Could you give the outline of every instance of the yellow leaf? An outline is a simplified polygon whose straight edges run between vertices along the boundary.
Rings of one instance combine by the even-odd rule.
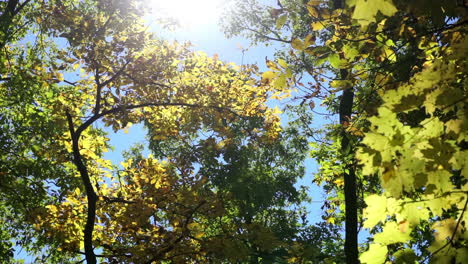
[[[330,82],[330,87],[335,88],[334,92],[335,92],[339,91],[344,90],[353,86],[353,83],[351,81],[347,80],[334,80]]]
[[[308,2],[307,5],[312,7],[313,6],[317,6],[322,2],[324,1],[322,0],[312,0]]]
[[[398,224],[400,232],[404,233],[408,231],[409,229],[409,222],[405,220],[398,223]]]
[[[275,62],[274,62],[270,60],[266,59],[266,66],[270,69],[275,70],[279,70],[279,69]]]
[[[196,232],[194,236],[194,237],[198,239],[202,238],[205,234],[204,232]]]
[[[324,27],[323,23],[320,21],[316,22],[311,23],[311,26],[314,31],[318,31],[323,29]]]
[[[54,214],[58,211],[57,206],[53,205],[47,205],[46,208],[49,209],[52,214]]]
[[[349,126],[351,127],[347,128],[347,131],[354,135],[359,137],[363,137],[364,135],[364,133],[359,129],[353,126]]]
[[[282,67],[286,69],[287,67],[288,69],[288,66],[285,60],[281,59],[278,59],[278,64]]]
[[[275,106],[272,112],[274,114],[280,114],[283,112],[276,106]]]
[[[342,186],[344,184],[344,180],[342,179],[338,179],[333,182],[338,186]]]
[[[308,34],[310,35],[307,35],[304,41],[304,45],[307,47],[308,47],[314,44],[315,42],[315,36],[311,35],[313,34]]]
[[[56,76],[59,81],[63,81],[64,79],[64,77],[62,73],[57,73],[57,76]]]
[[[317,10],[316,7],[317,6],[320,4],[320,1],[314,0],[312,0],[307,3],[307,10],[308,10],[310,15],[314,17],[318,17],[319,15]]]
[[[300,39],[293,39],[291,42],[292,47],[295,49],[299,50],[303,50],[305,49],[304,44]]]
[[[383,51],[385,55],[385,57],[389,60],[393,62],[395,62],[397,58],[396,59],[396,55],[395,52],[391,49],[385,46],[384,45]]]
[[[198,225],[198,223],[191,223],[187,225],[187,228],[193,230],[191,229],[195,229]]]
[[[385,167],[383,172],[382,175],[382,179],[384,182],[388,182],[391,179],[395,177],[395,168],[394,170],[393,166],[389,166]]]
[[[271,71],[267,71],[263,73],[262,76],[262,80],[269,80],[273,79],[277,77],[277,74]]]
[[[132,159],[128,159],[127,161],[123,161],[119,164],[121,164],[123,168],[128,169],[131,165],[133,161]]]
[[[457,224],[457,222],[453,219],[444,219],[446,220],[439,221],[435,223],[432,227],[435,231],[434,238],[439,241],[444,241],[449,238],[453,236],[454,233],[456,233],[460,232],[461,228],[460,228],[456,230]]]

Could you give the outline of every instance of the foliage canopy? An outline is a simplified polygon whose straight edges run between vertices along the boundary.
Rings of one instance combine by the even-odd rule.
[[[225,262],[248,261],[252,259],[286,259],[302,253],[300,249],[314,241],[300,238],[307,235],[317,236],[317,231],[300,222],[300,204],[305,198],[305,194],[293,186],[303,174],[302,161],[308,144],[301,136],[281,128],[278,109],[269,108],[265,103],[271,95],[280,96],[288,93],[287,81],[275,84],[260,80],[257,67],[246,65],[242,67],[191,50],[189,45],[161,40],[142,19],[144,1],[8,1],[2,3],[2,10],[12,8],[12,13],[2,13],[3,41],[1,56],[1,160],[2,260],[9,261],[13,256],[12,240],[37,257],[35,261],[63,263],[78,261],[82,254],[88,263],[104,262],[149,263]],[[144,123],[149,132],[150,148],[154,154],[143,156],[137,148],[128,153],[121,165],[105,159],[103,154],[110,149],[108,130],[122,131],[136,123]]]
[[[468,259],[467,240],[468,172],[467,73],[468,41],[466,34],[468,6],[465,1],[335,0],[312,1],[284,0],[270,6],[251,0],[239,0],[235,10],[231,11],[226,28],[228,35],[243,34],[255,43],[282,43],[273,60],[266,59],[267,71],[261,73],[256,65],[237,66],[192,50],[189,44],[165,41],[144,22],[145,1],[134,0],[36,1],[9,0],[0,2],[0,178],[0,262],[14,262],[15,246],[24,248],[40,262],[60,263],[240,263],[465,263]],[[308,200],[305,190],[296,186],[296,181],[304,175],[304,161],[309,153],[320,165],[313,181],[324,189],[328,196],[323,206],[323,224],[309,225],[302,203]],[[148,131],[147,146],[136,146],[126,152],[120,165],[103,157],[111,148],[108,133],[126,130],[134,124],[143,124]],[[313,126],[311,117],[317,108],[339,117],[318,130]],[[291,105],[284,109],[269,107],[269,100],[291,98]],[[358,245],[357,235],[361,227],[370,231],[367,241]],[[289,124],[281,124],[280,119],[283,110],[290,113]],[[344,242],[340,229],[345,223]]]
[[[467,261],[466,226],[467,188],[466,159],[467,43],[467,3],[452,1],[435,2],[386,0],[364,1],[357,0],[341,1],[280,1],[271,7],[255,1],[238,1],[240,6],[226,28],[228,34],[243,34],[257,43],[285,42],[285,49],[276,52],[277,59],[284,61],[297,76],[313,80],[306,84],[302,81],[295,84],[303,92],[295,98],[314,107],[319,99],[331,113],[339,114],[340,125],[329,125],[312,155],[322,164],[315,180],[331,195],[324,205],[327,210],[324,216],[329,222],[340,223],[345,217],[350,234],[359,232],[351,215],[365,207],[363,213],[358,216],[363,227],[369,229],[371,234],[360,259],[361,263],[383,263],[387,261],[399,263],[463,263]],[[355,243],[348,246],[346,252],[357,250],[357,236],[354,234]],[[346,263],[358,262],[351,253]],[[344,111],[352,103],[352,112]]]

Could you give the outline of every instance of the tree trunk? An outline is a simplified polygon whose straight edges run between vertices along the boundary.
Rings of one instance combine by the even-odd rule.
[[[83,232],[84,240],[85,258],[87,264],[97,264],[97,259],[93,247],[93,234],[95,222],[96,212],[96,207],[98,198],[91,181],[89,175],[88,170],[86,166],[83,162],[80,152],[79,145],[79,140],[81,133],[83,129],[75,131],[71,115],[67,112],[67,118],[72,141],[73,161],[79,172],[84,185],[87,199],[87,214],[85,227]]]
[[[358,228],[357,205],[357,201],[356,178],[354,165],[349,162],[345,162],[344,183],[345,209],[345,255],[347,264],[355,264],[359,263],[358,242]],[[344,90],[340,101],[339,112],[340,124],[342,125],[341,140],[341,150],[344,161],[351,152],[352,148],[346,128],[349,124],[350,118],[352,113],[352,109],[354,97],[354,92],[352,87]],[[348,70],[340,70],[341,79],[345,80],[348,74]]]
[[[347,264],[359,264],[358,239],[357,195],[356,184],[356,177],[354,165],[349,162],[345,162],[344,181],[345,211],[345,255]],[[341,150],[343,158],[344,162],[347,156],[352,152],[353,147],[350,143],[349,136],[346,130],[351,117],[354,97],[354,93],[353,86],[344,90],[340,101],[339,110],[339,117],[342,131],[341,132]],[[340,9],[344,8],[344,0],[333,0],[334,9]],[[348,76],[348,70],[344,69],[340,69],[340,79],[346,80]],[[342,53],[339,58],[343,59]]]

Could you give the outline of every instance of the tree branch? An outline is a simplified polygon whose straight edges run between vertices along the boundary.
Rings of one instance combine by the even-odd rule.
[[[127,110],[131,110],[146,107],[160,107],[175,106],[179,106],[195,108],[210,108],[215,109],[221,111],[227,111],[237,116],[240,115],[230,109],[225,107],[215,106],[207,106],[195,104],[182,103],[174,102],[175,103],[167,102],[158,103],[152,102],[148,102],[140,104],[132,105],[123,105],[115,107],[97,114],[95,114],[78,127],[75,134],[79,135],[86,129],[96,121],[105,116]]]
[[[277,41],[290,44],[292,42],[290,41],[279,38],[272,37],[264,34],[257,30],[246,27],[242,27],[242,29],[253,32],[258,36],[265,39],[270,40]]]
[[[449,245],[451,244],[455,237],[459,226],[463,218],[463,216],[467,208],[468,204],[468,197],[466,197],[466,200],[461,214],[457,222],[451,237],[450,238],[442,247],[435,251],[424,259],[422,262],[423,263],[427,260],[435,255],[440,252]]]
[[[133,201],[126,200],[122,198],[112,198],[105,196],[100,196],[104,198],[104,202],[105,201],[108,203],[119,203],[134,204],[137,202]]]
[[[101,88],[107,85],[112,82],[123,73],[123,72],[126,68],[133,60],[131,59],[124,63],[124,64],[112,77],[100,84],[100,86]]]
[[[179,243],[185,236],[186,238],[186,231],[188,230],[184,230],[180,236],[176,239],[168,246],[160,251],[147,262],[145,263],[150,264],[159,259],[165,254],[173,249],[177,243]],[[191,210],[191,211],[186,217],[183,227],[186,229],[188,224],[192,218],[194,213],[207,202],[205,201],[201,201],[195,208]]]
[[[92,185],[87,168],[83,162],[80,152],[79,145],[79,139],[82,131],[75,130],[74,128],[73,119],[70,113],[68,111],[66,114],[69,130],[71,137],[72,141],[73,161],[79,172],[85,188],[87,200],[87,206],[88,206],[86,222],[84,231],[84,243],[86,262],[89,264],[97,264],[96,256],[94,253],[92,240],[93,238],[94,225],[95,221],[96,211],[97,196]]]

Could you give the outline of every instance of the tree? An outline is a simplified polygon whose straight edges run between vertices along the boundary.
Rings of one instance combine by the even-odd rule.
[[[467,140],[466,107],[467,3],[446,1],[428,3],[385,0],[363,1],[279,1],[275,7],[263,6],[251,0],[242,1],[229,30],[232,34],[246,32],[256,42],[278,41],[284,45],[273,60],[265,59],[269,70],[261,74],[255,65],[239,67],[191,50],[188,45],[159,40],[142,19],[145,10],[143,1],[126,0],[76,1],[2,1],[0,73],[0,151],[1,199],[0,261],[13,262],[13,242],[28,249],[38,262],[137,263],[328,263],[332,262],[363,263],[464,263],[467,259]],[[329,195],[324,204],[324,223],[310,227],[301,203],[307,200],[304,190],[295,188],[296,180],[304,173],[303,160],[308,150],[308,142],[322,130],[322,137],[313,143],[312,155],[322,165],[314,179]],[[144,123],[148,130],[150,156],[144,156],[138,146],[129,151],[120,167],[102,156],[110,147],[107,132],[102,127],[123,130],[136,123]],[[267,107],[268,99],[282,99],[293,94],[292,85],[300,91],[286,111],[295,109],[287,127],[280,124],[281,109]],[[319,100],[337,120],[318,131],[312,127],[311,111]],[[357,238],[359,224],[370,230],[368,241],[359,248]],[[345,225],[345,242],[340,235],[342,221]]]
[[[190,50],[188,45],[168,42],[157,38],[142,20],[142,1],[25,1],[6,25],[9,29],[22,28],[22,35],[8,33],[2,50],[1,119],[1,144],[2,205],[2,256],[11,260],[11,237],[3,238],[4,231],[18,233],[20,243],[41,257],[37,261],[62,263],[76,261],[83,254],[87,263],[96,263],[99,257],[110,263],[121,262],[151,263],[201,261],[221,262],[230,261],[258,262],[289,259],[300,253],[297,249],[312,242],[306,239],[298,240],[299,235],[305,236],[313,231],[299,227],[300,210],[293,212],[306,197],[292,186],[303,171],[300,162],[307,148],[306,141],[293,131],[282,131],[277,110],[264,105],[271,93],[278,97],[287,92],[288,76],[280,82],[270,83],[268,77],[258,81],[256,66],[238,67]],[[94,125],[99,124],[117,131],[142,122],[149,128],[154,156],[144,157],[137,152],[128,156],[121,169],[102,157],[109,147],[107,133]],[[263,188],[264,192],[256,193],[256,188]],[[295,240],[295,251],[289,245]],[[37,36],[28,43],[33,33]]]
[[[33,4],[29,4],[30,0],[27,0],[21,3],[19,0],[9,0],[7,1],[3,1],[0,6],[2,11],[0,15],[0,35],[0,48],[3,49],[6,44],[11,41],[20,37],[25,33],[24,28],[28,22],[27,21],[31,18],[29,17],[24,18],[20,14],[26,6],[30,11],[30,7]]]
[[[342,56],[335,53],[330,61],[330,66],[321,67],[331,54],[333,47],[323,46],[319,43],[329,43],[333,41],[333,29],[328,32],[320,31],[326,22],[321,20],[329,20],[333,17],[332,13],[336,13],[344,7],[342,1],[312,1],[306,4],[296,1],[284,1],[278,2],[279,8],[263,7],[255,1],[241,1],[240,8],[237,12],[242,13],[234,17],[228,30],[229,34],[239,34],[244,32],[256,41],[277,41],[290,44],[293,50],[278,53],[279,61],[283,61],[289,71],[295,71],[300,77],[307,73],[316,83],[309,82],[310,88],[300,82],[296,83],[302,94],[295,98],[302,100],[301,105],[308,101],[313,109],[314,104],[313,99],[318,98],[323,98],[330,111],[339,115],[339,126],[335,126],[325,141],[331,141],[331,147],[329,151],[339,153],[338,164],[334,165],[341,174],[333,170],[331,175],[321,173],[316,176],[316,183],[328,182],[330,186],[328,192],[334,192],[344,196],[346,212],[345,216],[346,238],[345,247],[346,259],[348,263],[356,263],[358,258],[358,246],[357,242],[358,226],[358,205],[355,164],[352,157],[353,143],[357,139],[347,132],[352,117],[355,91],[352,86],[342,87],[343,94],[338,97],[334,96],[338,90],[330,91],[322,85],[329,71],[336,75],[334,83],[344,82],[348,77],[349,71],[341,66]],[[336,204],[340,204],[340,199],[335,199],[335,205],[328,202],[324,205],[330,209],[326,210],[333,212]],[[321,146],[314,156],[321,161],[325,146]],[[328,221],[335,222],[335,217],[331,215],[327,217]],[[329,161],[323,161],[322,165],[330,166]],[[337,189],[336,181],[342,182]],[[339,144],[332,143],[334,141]]]
[[[382,230],[374,236],[374,243],[370,245],[370,249],[360,257],[363,262],[375,262],[376,258],[384,260],[387,251],[391,253],[390,259],[397,262],[420,261],[463,263],[467,260],[466,249],[466,230],[463,226],[468,196],[466,182],[467,177],[464,169],[467,163],[458,157],[465,156],[466,146],[464,133],[461,128],[466,120],[465,108],[466,96],[466,5],[460,3],[442,2],[431,4],[423,8],[419,5],[409,5],[406,10],[401,3],[396,3],[385,24],[381,38],[391,50],[386,59],[395,63],[384,70],[388,77],[382,79],[381,84],[385,90],[379,93],[382,101],[377,110],[377,114],[370,118],[370,129],[365,136],[358,156],[363,166],[364,174],[378,173],[384,194],[370,196],[365,199],[368,207],[365,211],[366,221],[363,225],[372,228],[381,220],[384,224]],[[374,219],[374,214],[377,206],[382,210],[381,216],[390,216]],[[360,7],[356,4],[354,16]],[[375,17],[377,23],[381,18]]]
[[[336,143],[327,151],[319,150],[315,155],[322,160],[322,172],[329,173],[331,164],[342,169],[345,180],[345,199],[353,203],[346,206],[347,224],[353,223],[350,231],[346,230],[348,245],[345,249],[348,263],[358,263],[356,232],[356,199],[346,193],[356,193],[355,186],[346,187],[346,179],[354,173],[362,184],[372,184],[361,189],[379,193],[367,196],[364,227],[373,228],[373,233],[381,230],[377,223],[386,222],[383,232],[375,235],[369,250],[361,255],[361,261],[367,263],[384,263],[389,252],[389,260],[403,263],[430,260],[463,263],[466,259],[463,220],[466,208],[466,176],[463,172],[465,162],[457,157],[465,155],[466,144],[461,133],[465,118],[463,106],[466,99],[465,66],[466,4],[455,2],[432,3],[424,5],[420,2],[409,3],[397,1],[346,1],[346,5],[337,1],[310,1],[301,5],[294,1],[280,1],[277,7],[261,7],[253,1],[246,1],[240,12],[245,15],[236,17],[230,29],[234,34],[244,30],[257,41],[278,41],[291,44],[293,51],[279,53],[280,57],[287,59],[293,69],[311,74],[317,80],[322,74],[316,65],[325,65],[334,76],[328,84],[334,89],[325,100],[333,111],[340,112],[340,122],[346,133],[331,132],[332,139],[341,142],[342,156],[336,150]],[[306,94],[302,98],[310,98],[326,90]],[[334,178],[320,173],[328,182]],[[341,99],[339,104],[333,103],[336,97]],[[306,9],[310,16],[304,19]],[[381,205],[386,203],[385,210]]]

